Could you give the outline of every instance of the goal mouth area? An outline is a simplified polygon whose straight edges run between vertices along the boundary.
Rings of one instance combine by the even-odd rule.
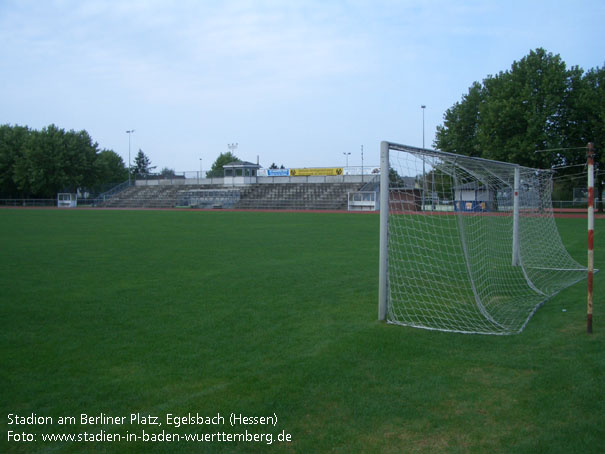
[[[394,324],[448,332],[503,335],[520,333],[540,306],[562,290],[586,278],[587,269],[572,258],[562,243],[554,218],[551,196],[553,171],[529,168],[514,164],[391,143],[383,141],[381,148],[379,319]]]

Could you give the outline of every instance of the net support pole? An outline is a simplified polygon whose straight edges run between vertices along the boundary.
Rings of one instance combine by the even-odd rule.
[[[594,147],[592,143],[589,143],[587,156],[588,164],[588,249],[588,274],[587,309],[587,333],[592,333],[593,299],[593,286],[594,264],[594,253],[593,249],[594,245]]]
[[[513,199],[513,223],[512,254],[512,266],[520,266],[519,247],[519,220],[520,206],[519,202],[520,180],[520,169],[517,165],[514,170]]]
[[[383,141],[381,142],[380,197],[380,221],[379,264],[379,292],[378,319],[382,321],[386,320],[387,315],[388,283],[388,227],[389,205],[389,143]]]

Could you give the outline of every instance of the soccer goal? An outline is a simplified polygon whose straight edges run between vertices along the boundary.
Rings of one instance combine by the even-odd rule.
[[[511,334],[521,332],[537,309],[548,299],[586,276],[586,270],[569,255],[562,242],[554,220],[551,200],[552,186],[552,171],[529,168],[507,163],[382,142],[381,147],[379,319],[392,323],[428,329],[466,333]]]

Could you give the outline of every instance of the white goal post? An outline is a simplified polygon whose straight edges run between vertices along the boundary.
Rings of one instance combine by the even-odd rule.
[[[586,268],[575,261],[564,247],[555,223],[552,207],[552,171],[529,168],[513,164],[413,147],[387,142],[381,142],[380,228],[379,301],[378,318],[392,323],[428,329],[468,333],[495,334],[514,334],[522,331],[535,311],[548,299],[586,276]]]

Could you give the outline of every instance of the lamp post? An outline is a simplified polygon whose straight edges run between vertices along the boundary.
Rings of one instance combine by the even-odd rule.
[[[128,134],[129,140],[129,145],[128,164],[128,177],[129,187],[131,184],[131,134],[135,132],[134,128],[131,130],[127,130],[126,133]]]
[[[422,208],[420,209],[424,210],[425,199],[426,185],[425,162],[424,156],[423,159],[423,177],[422,200]],[[421,105],[422,113],[422,147],[424,150],[425,146],[425,123],[424,118],[426,105]]]
[[[351,155],[351,152],[343,152],[343,153],[346,157],[346,166],[348,169],[348,156]]]
[[[421,105],[422,113],[422,147],[424,150],[425,146],[425,111],[426,105]]]
[[[361,145],[361,160],[362,168],[361,166],[362,183],[364,182],[364,158],[363,149],[363,145]]]

